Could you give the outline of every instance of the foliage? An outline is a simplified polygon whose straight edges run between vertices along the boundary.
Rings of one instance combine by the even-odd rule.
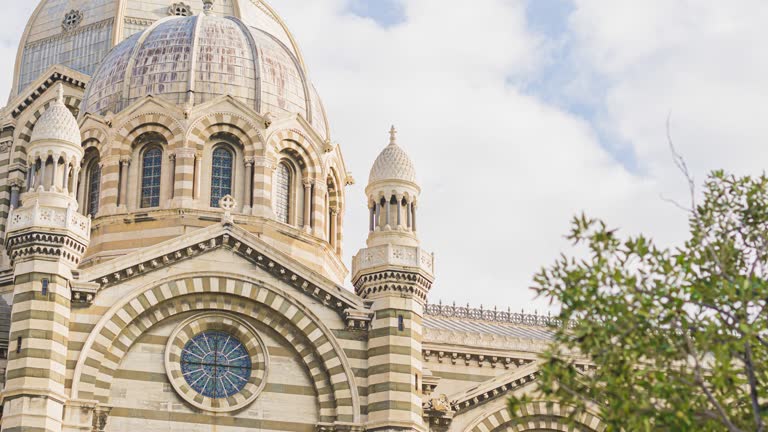
[[[596,412],[613,431],[764,431],[768,416],[768,230],[768,177],[738,177],[715,171],[706,180],[702,202],[694,207],[689,216],[690,238],[678,249],[662,249],[643,236],[622,239],[615,230],[609,230],[603,222],[582,216],[574,218],[568,238],[587,251],[580,258],[563,256],[535,276],[535,291],[562,306],[559,318],[566,322],[578,320],[574,328],[557,328],[552,347],[544,356],[539,388],[544,397],[574,408],[574,419],[587,408]],[[510,399],[511,410],[530,401],[526,397]],[[591,364],[586,371],[578,366]]]

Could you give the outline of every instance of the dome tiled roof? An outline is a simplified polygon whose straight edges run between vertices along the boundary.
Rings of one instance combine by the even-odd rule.
[[[36,122],[32,132],[30,142],[32,143],[40,141],[63,141],[80,147],[81,143],[81,136],[79,126],[74,116],[66,106],[63,101],[63,87],[59,83],[57,99],[53,101]]]
[[[369,180],[369,184],[379,181],[388,180],[399,180],[416,183],[416,172],[412,161],[405,151],[401,147],[397,145],[395,137],[396,131],[393,126],[390,132],[391,136],[390,143],[380,154],[375,161],[370,173]]]
[[[175,16],[162,19],[146,30],[132,36],[114,48],[103,60],[88,85],[81,109],[82,113],[105,114],[109,112],[118,113],[145,96],[152,95],[177,105],[202,104],[222,95],[229,95],[248,105],[260,113],[300,113],[322,137],[327,138],[328,127],[321,102],[307,76],[301,61],[287,45],[265,30],[247,25],[238,18],[200,14],[186,17]]]

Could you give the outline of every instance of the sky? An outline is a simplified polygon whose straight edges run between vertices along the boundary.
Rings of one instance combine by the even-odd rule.
[[[647,234],[666,247],[682,244],[687,234],[687,214],[669,201],[689,204],[687,183],[674,166],[667,138],[667,122],[676,148],[686,159],[699,185],[713,168],[741,174],[760,174],[768,163],[768,105],[763,97],[768,87],[768,52],[759,45],[768,38],[768,2],[761,0],[476,0],[465,2],[438,0],[271,0],[271,5],[281,14],[296,37],[328,113],[334,141],[338,142],[357,184],[347,189],[347,209],[344,226],[346,263],[363,246],[367,232],[367,210],[363,191],[374,159],[387,142],[391,123],[399,129],[398,140],[414,160],[422,188],[418,223],[423,248],[435,252],[437,280],[430,294],[431,301],[542,312],[550,306],[531,292],[532,276],[543,266],[551,265],[561,253],[575,253],[565,238],[571,217],[582,212],[602,219],[625,235]],[[0,19],[0,94],[8,94],[18,39],[35,2],[8,2]]]

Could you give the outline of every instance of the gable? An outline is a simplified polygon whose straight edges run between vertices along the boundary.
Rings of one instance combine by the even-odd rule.
[[[356,325],[365,325],[367,314],[351,314],[350,311],[364,311],[365,307],[361,299],[353,293],[327,279],[239,227],[226,222],[207,227],[150,247],[138,250],[120,258],[81,271],[78,275],[78,283],[89,282],[99,287],[94,289],[91,298],[98,297],[116,285],[139,286],[132,280],[139,279],[146,282],[164,277],[172,272],[183,270],[194,272],[204,271],[213,262],[216,271],[236,274],[242,271],[267,277],[296,293],[328,309],[335,311],[337,315],[347,320],[350,315],[357,317]],[[89,298],[80,296],[73,285],[73,298]],[[196,270],[195,263],[202,267]]]

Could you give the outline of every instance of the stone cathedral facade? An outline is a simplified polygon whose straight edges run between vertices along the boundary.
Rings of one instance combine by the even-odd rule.
[[[538,375],[537,357],[552,335],[548,318],[494,310],[428,304],[436,273],[434,255],[421,247],[418,232],[421,193],[414,166],[392,128],[388,142],[366,144],[383,147],[371,170],[364,197],[344,193],[353,181],[296,41],[274,9],[263,0],[40,0],[20,41],[9,104],[0,111],[0,343],[2,432],[179,431],[601,431],[606,427],[592,414],[581,415],[576,425],[566,426],[564,407],[535,402],[513,414],[504,405],[509,394],[532,391]],[[342,258],[345,210],[350,206],[368,206],[370,231],[346,234],[367,237],[367,245],[347,264]],[[355,290],[343,287],[349,275]]]

